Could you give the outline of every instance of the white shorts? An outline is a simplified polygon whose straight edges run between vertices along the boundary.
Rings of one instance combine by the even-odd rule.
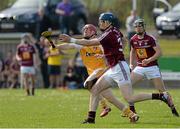
[[[114,81],[118,84],[119,87],[122,85],[130,83],[131,84],[130,74],[130,70],[128,64],[124,61],[118,61],[120,62],[113,67],[109,69],[105,72],[103,76],[108,80],[108,81],[112,79]]]
[[[21,73],[26,74],[30,74],[35,75],[35,70],[34,66],[21,66],[20,71],[21,69]]]
[[[106,70],[106,68],[99,68],[95,70],[94,70],[92,74],[91,73],[87,79],[86,79],[84,83],[84,87],[87,87],[87,82],[93,81],[94,79],[98,79]],[[88,83],[88,85],[89,85],[89,84]]]
[[[137,66],[136,66],[134,70],[132,72],[136,73],[143,76],[144,77],[145,77],[149,80],[154,78],[158,78],[161,77],[161,74],[158,66],[143,67]]]

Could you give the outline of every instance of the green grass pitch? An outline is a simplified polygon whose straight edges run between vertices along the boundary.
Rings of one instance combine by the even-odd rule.
[[[144,102],[137,103],[136,106],[137,111],[140,117],[139,121],[135,124],[131,124],[127,118],[121,117],[121,113],[118,109],[111,105],[112,110],[108,116],[104,118],[100,118],[99,116],[101,108],[98,108],[96,120],[96,124],[80,124],[86,117],[88,109],[89,94],[87,90],[70,90],[66,91],[58,90],[47,90],[37,89],[35,96],[26,96],[24,91],[22,89],[14,90],[0,89],[0,128],[175,128],[180,127],[180,118],[173,117],[169,108],[163,102],[152,100]],[[176,106],[180,113],[180,89],[171,89],[170,92],[173,97]],[[116,96],[121,100],[123,100],[118,89],[114,89],[113,91]],[[145,92],[149,93],[153,91],[152,89],[147,90],[135,89],[135,93]]]

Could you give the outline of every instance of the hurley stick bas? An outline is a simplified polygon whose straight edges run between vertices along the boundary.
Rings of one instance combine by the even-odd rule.
[[[53,42],[51,37],[52,33],[52,31],[45,31],[41,33],[41,36],[45,37],[49,42],[52,47],[55,48],[55,46]]]

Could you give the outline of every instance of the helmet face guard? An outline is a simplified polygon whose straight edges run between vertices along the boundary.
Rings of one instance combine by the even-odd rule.
[[[105,21],[109,21],[107,22],[111,23],[112,26],[118,28],[116,29],[120,29],[120,22],[118,18],[112,13],[108,12],[100,14],[99,19],[100,20]],[[107,26],[107,28],[108,28],[108,27]]]
[[[145,24],[144,19],[138,19],[134,22],[134,26],[135,28],[138,27],[142,27],[143,28],[143,32],[136,32],[137,35],[142,35],[145,31]]]
[[[112,25],[113,25],[113,24],[115,17],[112,13],[108,12],[106,13],[104,13],[100,14],[99,19],[99,21],[108,21],[110,23],[109,26],[108,26],[104,29],[102,29],[100,28],[101,31],[104,31]]]
[[[145,24],[144,19],[137,19],[134,23],[134,27],[141,27],[145,28]]]
[[[104,13],[100,14],[99,19],[100,20],[104,21],[108,21],[112,23],[113,23],[113,22],[115,18],[115,16],[111,13],[107,12],[109,13]]]

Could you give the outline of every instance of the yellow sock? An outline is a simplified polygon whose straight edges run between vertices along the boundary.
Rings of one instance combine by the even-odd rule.
[[[106,106],[107,108],[106,100],[104,99],[103,98],[100,102],[100,106],[104,109]]]
[[[134,114],[129,108],[130,107],[125,107],[122,112],[124,112],[122,113],[131,118]]]

